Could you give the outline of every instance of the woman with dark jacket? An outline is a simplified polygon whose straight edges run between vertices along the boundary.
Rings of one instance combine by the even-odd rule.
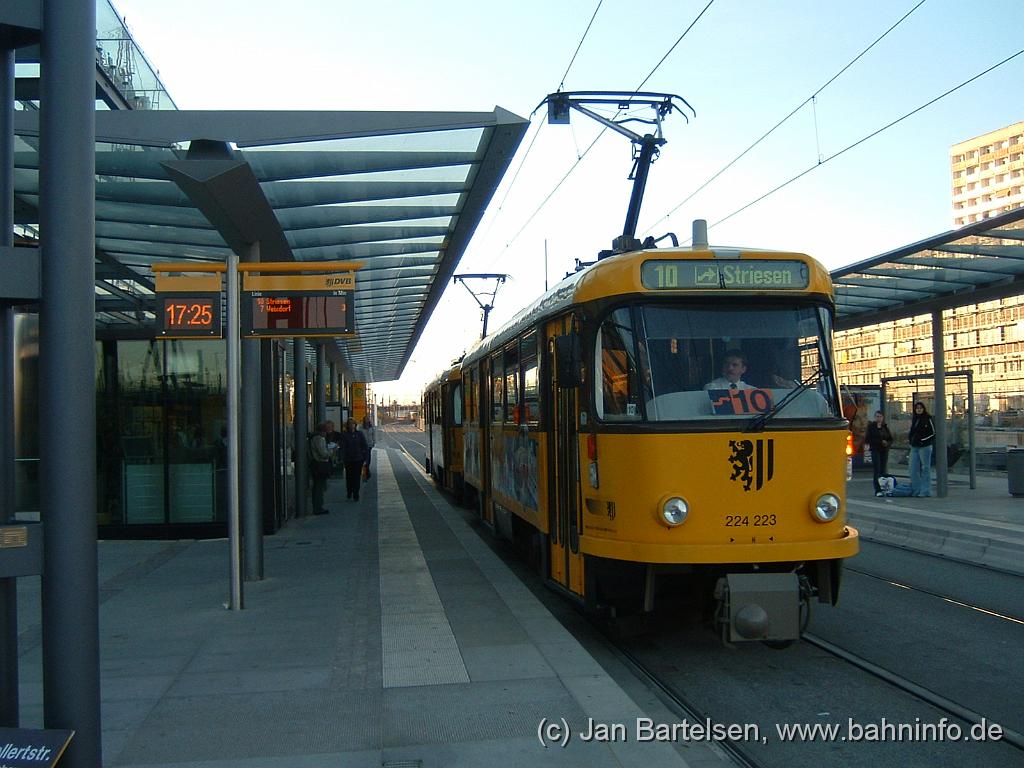
[[[358,500],[362,468],[369,465],[370,457],[370,450],[363,433],[357,430],[357,423],[355,419],[351,418],[346,422],[345,429],[340,435],[339,451],[341,460],[345,467],[347,498]]]
[[[911,495],[917,497],[930,497],[931,477],[931,460],[935,433],[933,421],[923,402],[915,402],[914,407],[914,412],[908,438],[910,446],[910,457]]]
[[[875,411],[874,421],[868,424],[866,434],[866,441],[871,450],[873,474],[873,480],[875,496],[883,496],[879,482],[880,477],[887,474],[887,463],[889,451],[893,439],[888,426],[885,422],[883,410]]]

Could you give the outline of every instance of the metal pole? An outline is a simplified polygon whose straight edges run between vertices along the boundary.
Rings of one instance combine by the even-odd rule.
[[[973,370],[966,370],[967,379],[968,403],[967,414],[968,412],[968,438],[970,489],[976,489],[976,467],[975,444],[975,415],[973,381]]]
[[[295,391],[294,396],[294,423],[295,485],[295,515],[297,518],[306,516],[306,495],[308,483],[307,438],[308,432],[307,399],[306,343],[304,338],[295,338],[293,345],[293,375]]]
[[[317,342],[315,347],[316,357],[316,365],[314,385],[314,408],[315,420],[317,424],[323,423],[326,419],[326,404],[325,399],[327,375],[326,374],[326,350],[325,345],[321,342]]]
[[[242,447],[240,461],[240,485],[239,489],[244,551],[244,578],[248,581],[257,581],[263,578],[262,508],[264,495],[262,485],[263,453],[263,422],[261,416],[262,369],[261,362],[261,341],[257,338],[248,338],[241,341],[241,429]],[[246,262],[260,262],[260,243],[252,243],[246,256]]]
[[[648,134],[643,137],[640,143],[641,148],[638,156],[633,187],[623,231],[624,238],[633,238],[635,234],[650,167],[659,142],[654,136]]]
[[[49,729],[73,729],[77,733],[61,761],[62,768],[94,768],[103,764],[101,741],[96,483],[95,280],[95,54],[96,4],[79,0],[46,0],[42,5],[40,152],[40,191],[41,277],[39,378],[40,512],[46,527],[42,584],[42,619],[44,726]]]
[[[15,522],[14,472],[15,464],[14,429],[14,308],[0,299],[0,522]],[[17,597],[17,580],[13,577],[0,579],[0,727],[17,728],[19,722]],[[0,246],[13,246],[13,147],[14,143],[13,124],[15,53],[13,49],[0,48],[0,166]]]
[[[946,449],[946,418],[947,412],[945,392],[945,378],[943,324],[943,313],[941,309],[932,312],[933,363],[935,375],[935,412],[933,418],[935,429],[934,449],[937,485],[936,492],[938,497],[943,498],[948,495],[948,473]]]
[[[240,561],[239,450],[239,393],[240,333],[239,304],[238,255],[232,251],[228,255],[226,261],[226,297],[227,313],[226,332],[227,354],[226,368],[227,384],[227,407],[228,531],[230,571],[230,599],[228,607],[232,610],[244,609]]]

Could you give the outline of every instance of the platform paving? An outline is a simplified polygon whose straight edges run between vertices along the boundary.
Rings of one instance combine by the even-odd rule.
[[[265,580],[245,584],[244,611],[228,611],[228,550],[226,541],[103,541],[99,542],[102,710],[104,765],[121,768],[259,768],[491,766],[706,766],[720,761],[713,751],[683,744],[569,741],[566,747],[540,745],[537,734],[541,720],[564,722],[578,735],[591,719],[630,724],[644,715],[666,723],[667,712],[641,708],[510,571],[472,527],[466,513],[451,506],[400,452],[375,449],[374,475],[357,502],[342,500],[343,480],[332,480],[326,497],[331,514],[294,520],[265,542]],[[38,579],[19,580],[19,647],[21,726],[40,729],[43,719]]]
[[[982,565],[1013,573],[1024,574],[1024,498],[1010,495],[1006,473],[977,475],[975,489],[970,488],[969,479],[961,475],[950,475],[947,497],[937,497],[933,481],[932,496],[923,498],[907,497],[892,498],[875,497],[870,473],[858,473],[848,484],[848,518],[865,540],[875,541]]]
[[[640,681],[612,678],[497,557],[463,511],[452,506],[400,452],[376,449],[373,477],[357,503],[341,499],[342,480],[333,480],[327,495],[329,515],[294,520],[265,542],[265,580],[245,585],[245,610],[227,611],[228,559],[226,541],[103,541],[99,542],[102,699],[104,765],[121,768],[262,768],[489,766],[708,766],[721,764],[718,753],[702,745],[571,740],[565,748],[540,746],[536,732],[542,719],[566,722],[577,735],[591,718],[604,723],[634,723],[637,716],[672,723],[672,717]],[[858,474],[849,484],[849,515],[864,538],[1024,573],[1024,499],[1010,496],[1005,476],[979,476],[976,490],[954,476],[946,498],[875,498],[869,475]],[[21,726],[43,727],[39,579],[18,580]]]

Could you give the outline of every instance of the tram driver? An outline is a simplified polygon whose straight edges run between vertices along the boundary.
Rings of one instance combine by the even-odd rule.
[[[746,358],[741,353],[733,351],[728,353],[723,360],[721,376],[710,381],[702,388],[706,390],[729,389],[753,389],[754,387],[742,380],[747,370]]]

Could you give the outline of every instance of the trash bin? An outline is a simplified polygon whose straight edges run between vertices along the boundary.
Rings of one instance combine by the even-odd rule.
[[[1012,448],[1007,449],[1007,466],[1008,488],[1010,494],[1014,496],[1024,496],[1024,448]]]

